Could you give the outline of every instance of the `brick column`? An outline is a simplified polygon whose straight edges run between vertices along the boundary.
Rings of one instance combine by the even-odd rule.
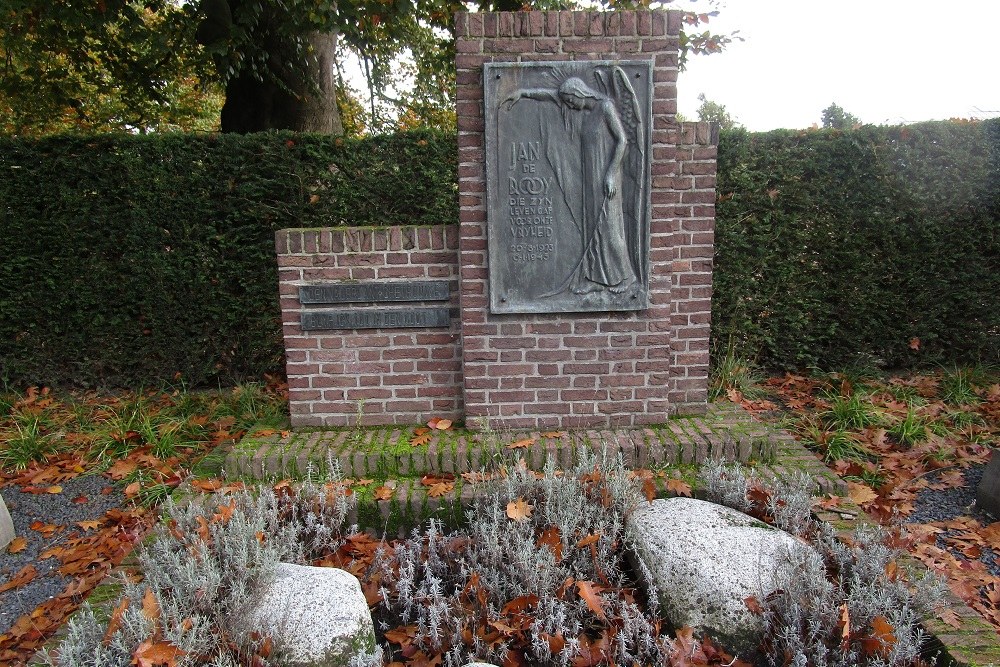
[[[707,393],[707,353],[714,216],[714,149],[708,127],[676,124],[676,88],[681,11],[467,13],[456,14],[457,54],[461,296],[465,406],[467,423],[486,418],[496,426],[519,428],[624,427],[663,422],[670,414],[704,412]],[[650,308],[636,312],[496,315],[489,312],[484,124],[482,67],[485,62],[616,60],[652,60],[654,68],[652,190]]]

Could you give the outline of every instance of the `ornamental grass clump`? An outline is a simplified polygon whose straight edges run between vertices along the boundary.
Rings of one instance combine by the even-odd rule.
[[[46,659],[49,665],[64,667],[110,667],[140,664],[197,665],[279,665],[281,647],[257,633],[249,618],[278,561],[305,562],[312,554],[335,552],[344,542],[347,501],[336,483],[307,482],[298,490],[283,485],[254,494],[244,491],[213,496],[181,506],[167,499],[164,520],[157,526],[154,537],[139,553],[138,561],[144,577],[139,581],[124,580],[121,596],[106,624],[87,604],[70,622],[68,635]]]
[[[839,537],[830,525],[812,518],[810,496],[813,481],[805,475],[764,483],[755,473],[722,463],[708,463],[701,472],[709,500],[744,511],[809,541],[815,551],[798,550],[788,555],[779,579],[789,584],[758,602],[767,626],[762,652],[770,665],[802,667],[850,667],[862,665],[885,667],[909,667],[921,664],[921,651],[925,638],[919,620],[932,612],[943,597],[945,586],[940,578],[928,572],[906,577],[895,561],[902,553],[895,545],[899,537],[876,525],[860,525],[849,538]]]

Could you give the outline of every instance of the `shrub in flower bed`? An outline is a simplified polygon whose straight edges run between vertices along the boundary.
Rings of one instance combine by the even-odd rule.
[[[708,499],[747,513],[808,541],[816,550],[792,552],[783,566],[789,571],[781,578],[792,583],[787,590],[779,590],[764,600],[748,600],[749,605],[764,615],[768,630],[762,651],[771,665],[790,665],[797,667],[905,666],[922,664],[920,657],[925,638],[919,623],[943,598],[946,584],[937,576],[927,572],[905,578],[895,561],[901,554],[899,529],[892,533],[877,525],[860,525],[849,539],[839,539],[831,525],[812,518],[809,492],[812,482],[805,476],[783,481],[771,479],[767,485],[756,475],[738,467],[710,462],[700,470]]]
[[[505,665],[668,665],[749,665],[729,655],[710,638],[695,638],[689,628],[669,629],[658,619],[655,594],[635,582],[646,577],[626,566],[626,554],[632,551],[626,517],[643,499],[637,483],[619,461],[584,460],[573,471],[535,473],[516,463],[496,475],[488,492],[478,496],[466,529],[446,534],[436,521],[406,540],[382,541],[346,526],[347,497],[340,480],[308,481],[297,489],[285,482],[255,494],[218,495],[185,506],[169,505],[166,519],[140,558],[144,580],[126,583],[107,624],[88,608],[77,617],[49,664],[64,666],[138,665],[281,665],[282,647],[242,621],[279,561],[342,567],[358,576],[372,610],[384,655],[357,660],[381,660],[391,665],[462,665],[477,659]],[[895,568],[888,536],[866,529],[847,542],[837,541],[830,528],[813,520],[805,484],[777,482],[769,491],[756,476],[737,468],[709,465],[703,474],[709,498],[741,509],[811,541],[823,558],[787,562],[796,573],[794,590],[779,591],[765,600],[747,600],[764,614],[769,627],[759,664],[806,666],[846,665],[917,666],[922,637],[916,621],[933,597],[933,581],[918,578],[914,597]]]

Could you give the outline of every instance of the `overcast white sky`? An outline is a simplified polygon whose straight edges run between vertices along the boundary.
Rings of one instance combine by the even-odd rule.
[[[695,120],[699,92],[722,105],[748,129],[805,128],[820,121],[822,111],[833,101],[866,123],[891,124],[936,119],[1000,116],[1000,0],[867,0],[723,0],[719,16],[709,24],[716,33],[738,30],[745,41],[732,43],[724,53],[692,57],[679,80],[679,111]],[[673,7],[703,11],[704,3],[677,0]]]

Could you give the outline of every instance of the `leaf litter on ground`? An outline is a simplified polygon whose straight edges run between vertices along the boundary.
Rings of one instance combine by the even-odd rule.
[[[922,494],[966,487],[968,470],[987,464],[993,447],[1000,445],[1000,374],[981,373],[969,387],[967,404],[948,404],[945,392],[948,373],[938,372],[851,381],[842,374],[813,377],[791,373],[769,379],[763,384],[772,399],[767,406],[739,400],[743,407],[763,419],[783,426],[790,416],[794,433],[827,461],[827,465],[848,482],[850,499],[883,525],[890,526],[906,520],[906,549],[929,569],[946,577],[951,590],[1000,633],[1000,522],[966,508],[964,515],[942,521],[909,522]],[[830,410],[831,397],[860,397],[859,407],[878,417],[884,423],[845,431],[861,447],[843,452],[854,456],[831,457],[829,431],[822,431],[820,415]],[[956,618],[945,613],[943,621],[954,624]]]
[[[26,569],[18,573],[0,573],[0,596],[23,595],[35,585],[53,593],[43,597],[39,606],[12,620],[10,627],[0,627],[0,665],[25,663],[80,605],[89,593],[134,549],[155,522],[155,512],[148,508],[181,482],[193,464],[219,444],[240,439],[247,429],[262,423],[279,427],[285,418],[285,385],[271,377],[267,385],[246,385],[227,391],[203,392],[153,391],[106,394],[95,392],[62,393],[39,387],[3,396],[9,408],[0,419],[0,487],[15,488],[20,494],[46,496],[62,506],[77,508],[78,519],[68,526],[50,523],[42,515],[29,522],[5,552],[13,557],[36,552],[42,563],[56,562],[55,567],[38,568],[37,575]],[[119,490],[104,486],[105,499],[97,504],[86,494],[63,499],[64,486],[76,479],[98,474]],[[12,437],[23,432],[26,420],[35,425],[34,440]],[[89,509],[125,502],[106,511]],[[60,591],[52,588],[60,585],[58,576],[67,581]],[[155,645],[146,656],[151,659],[157,656]],[[214,490],[233,490],[223,484]],[[13,516],[19,508],[10,507]]]

